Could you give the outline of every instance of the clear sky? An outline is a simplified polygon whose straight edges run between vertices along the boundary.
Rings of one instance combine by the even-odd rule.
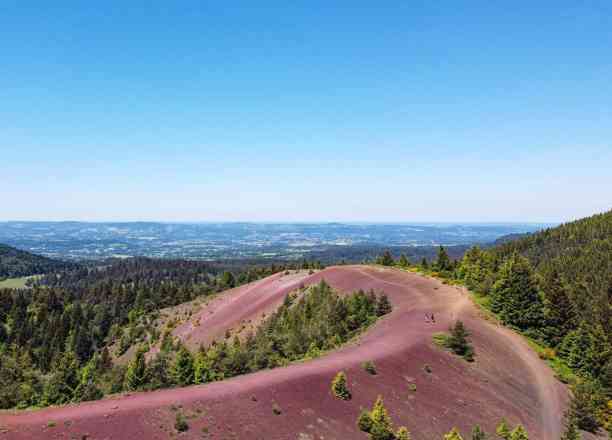
[[[285,221],[563,221],[612,208],[612,1],[539,1],[535,2],[445,1],[361,2],[357,1],[197,2],[178,1],[26,2],[9,0],[0,3],[0,220],[138,220],[193,221],[220,220]]]

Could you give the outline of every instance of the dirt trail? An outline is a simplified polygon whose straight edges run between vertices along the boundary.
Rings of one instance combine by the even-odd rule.
[[[175,404],[187,415],[191,429],[180,438],[202,438],[204,432],[212,438],[297,439],[366,439],[354,425],[360,409],[369,405],[382,393],[395,423],[409,426],[414,440],[436,439],[456,425],[466,434],[476,422],[491,432],[501,417],[525,424],[533,439],[558,440],[566,392],[550,370],[518,335],[483,319],[464,291],[421,276],[396,270],[359,266],[343,266],[330,268],[312,275],[297,275],[284,281],[277,275],[232,292],[212,314],[206,311],[211,326],[185,327],[178,332],[190,341],[207,339],[277,305],[288,291],[300,284],[312,284],[324,279],[337,289],[348,292],[358,289],[385,291],[394,306],[393,312],[381,320],[357,342],[321,358],[206,385],[136,394],[73,406],[13,414],[0,414],[0,426],[7,430],[10,439],[69,438],[89,435],[89,439],[167,438],[172,434]],[[433,346],[431,340],[433,333],[446,330],[455,319],[462,319],[471,332],[476,352],[476,362],[470,364]],[[341,370],[347,373],[354,398],[346,403],[330,395],[329,384],[336,372]],[[379,375],[366,374],[360,365],[366,360],[375,361]],[[436,323],[425,323],[425,313],[435,313]],[[279,416],[272,412],[273,405],[283,410]],[[53,420],[55,427],[46,426]]]

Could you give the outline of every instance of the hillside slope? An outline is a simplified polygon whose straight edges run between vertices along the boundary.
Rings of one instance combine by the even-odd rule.
[[[139,393],[73,406],[21,413],[2,413],[0,423],[12,439],[65,438],[75,437],[126,439],[141,438],[162,439],[174,434],[175,412],[185,413],[190,429],[180,438],[202,438],[205,432],[214,438],[310,439],[366,439],[355,423],[361,407],[369,407],[378,395],[383,395],[394,423],[408,426],[416,440],[439,438],[453,426],[458,426],[466,435],[474,424],[479,423],[491,432],[499,418],[506,417],[513,423],[523,422],[533,439],[558,440],[566,390],[520,336],[481,318],[465,292],[432,279],[397,270],[357,266],[330,267],[313,275],[296,277],[295,283],[312,284],[324,279],[335,288],[348,292],[358,289],[385,290],[394,307],[393,312],[379,322],[357,342],[318,359],[205,385],[147,393]],[[472,333],[477,359],[471,364],[434,346],[431,335],[444,330],[459,317]],[[329,390],[331,379],[339,370],[346,371],[353,399],[347,402],[333,398]],[[275,289],[275,276],[250,286],[246,296],[255,299],[261,296],[275,297],[288,287],[282,283]],[[243,321],[242,307],[228,307],[218,325],[210,328],[234,328]],[[375,361],[379,375],[368,375],[360,365],[367,360]],[[202,325],[191,337],[206,338],[206,326]],[[435,313],[435,324],[425,322],[425,313]],[[270,302],[264,300],[254,314],[268,309]],[[280,410],[280,414],[273,413],[273,406]]]
[[[42,274],[57,270],[64,269],[73,266],[72,264],[56,260],[17,249],[7,245],[0,244],[0,279],[21,277],[38,274]]]

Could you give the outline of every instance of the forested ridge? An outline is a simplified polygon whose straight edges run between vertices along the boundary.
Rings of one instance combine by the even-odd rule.
[[[56,260],[17,249],[8,245],[0,244],[0,280],[7,278],[14,278],[47,273],[53,271],[61,270],[75,267],[75,264]]]
[[[122,390],[123,372],[112,368],[109,347],[116,342],[124,349],[148,337],[159,337],[149,325],[152,320],[151,315],[162,308],[175,305],[246,283],[285,269],[283,266],[261,267],[235,272],[226,271],[217,264],[195,261],[134,258],[99,267],[79,267],[49,274],[37,280],[30,289],[0,289],[0,408],[42,406],[72,401],[77,395],[84,399],[97,397],[95,384],[105,383],[107,393]],[[90,387],[89,393],[74,391],[79,384]],[[105,377],[94,377],[94,371],[100,372]]]
[[[472,246],[460,260],[452,261],[444,248],[440,247],[437,259],[431,263],[425,260],[418,264],[420,270],[438,275],[451,281],[462,283],[478,295],[479,302],[490,309],[505,324],[518,330],[543,346],[540,355],[556,366],[559,377],[572,385],[573,397],[570,416],[580,428],[594,432],[602,427],[612,432],[612,210],[604,213],[524,236],[514,241],[504,242],[487,249]],[[396,262],[388,253],[378,258],[378,263],[387,265],[412,266],[404,255]]]

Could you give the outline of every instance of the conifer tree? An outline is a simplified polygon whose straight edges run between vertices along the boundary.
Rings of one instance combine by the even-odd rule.
[[[175,383],[181,386],[186,386],[194,383],[194,366],[192,354],[183,346],[181,346],[176,356],[172,370]]]
[[[424,270],[428,270],[429,266],[427,259],[424,256],[421,260],[420,267]]]
[[[512,431],[510,435],[510,440],[529,440],[527,433],[524,428],[521,424],[518,424]]]
[[[334,395],[338,398],[344,400],[351,400],[351,394],[348,388],[346,374],[342,372],[337,373],[337,374],[332,382],[331,388]]]
[[[407,428],[402,426],[398,430],[395,435],[395,439],[398,440],[411,440],[411,436],[410,433]]]
[[[502,420],[498,426],[497,425],[496,432],[497,436],[504,440],[511,440],[510,436],[511,436],[510,428],[509,427],[505,419],[502,419]]]
[[[449,433],[445,434],[444,439],[445,440],[463,440],[463,438],[462,437],[457,429],[458,428],[453,428]]]
[[[542,323],[543,313],[541,300],[533,271],[527,259],[515,253],[501,267],[498,280],[493,287],[491,295],[491,307],[493,311],[499,314],[503,322],[524,330],[538,326]]]
[[[408,259],[404,253],[403,252],[400,256],[399,261],[398,263],[400,267],[405,268],[409,267],[410,263]]]
[[[443,246],[439,246],[437,257],[436,262],[435,260],[434,266],[436,270],[441,272],[448,271],[452,269],[452,265],[450,259],[446,250]]]
[[[378,299],[376,307],[376,313],[378,317],[384,316],[392,311],[392,306],[386,294],[382,294]]]
[[[473,360],[473,349],[470,344],[468,338],[470,333],[466,330],[462,321],[458,320],[455,325],[451,327],[451,333],[447,341],[447,346],[456,354],[464,357],[469,361]]]
[[[547,340],[552,346],[557,346],[561,341],[565,335],[575,328],[575,322],[576,314],[574,306],[569,297],[568,287],[564,283],[558,270],[552,267],[542,269],[543,274],[540,282],[542,291],[544,294],[543,302],[544,306],[544,315],[546,327],[544,332]]]
[[[395,262],[390,252],[388,250],[384,252],[381,260],[380,263],[381,264],[385,266],[393,266]]]
[[[370,434],[372,440],[389,440],[394,438],[392,423],[384,404],[382,396],[378,396],[378,397],[370,414],[372,421],[372,426]]]
[[[357,424],[360,430],[367,433],[370,433],[372,428],[373,423],[370,412],[366,410],[361,410],[358,420]]]
[[[471,436],[471,440],[486,440],[486,433],[481,429],[479,425],[477,425],[473,428]]]
[[[144,385],[146,376],[146,369],[145,352],[143,349],[139,349],[136,354],[135,358],[130,361],[125,374],[124,383],[124,388],[129,391],[138,390]]]

